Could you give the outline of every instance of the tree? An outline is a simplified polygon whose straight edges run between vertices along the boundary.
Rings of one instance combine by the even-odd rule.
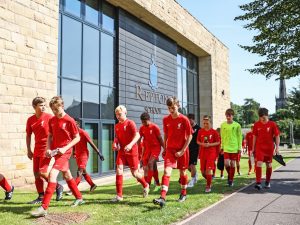
[[[239,45],[244,49],[252,53],[262,56],[263,60],[255,65],[256,68],[248,69],[249,73],[263,75],[267,78],[274,76],[278,79],[289,78],[298,76],[300,73],[300,59],[299,55],[300,49],[300,5],[299,0],[253,0],[250,3],[239,6],[245,13],[244,15],[238,16],[234,20],[246,21],[249,23],[243,26],[249,30],[254,30],[258,33],[253,38],[254,45],[250,46]]]
[[[231,109],[233,109],[235,113],[234,118],[234,120],[240,124],[241,125],[243,125],[243,111],[241,106],[233,103],[231,101],[230,106],[231,104]]]
[[[260,104],[253,99],[251,98],[247,98],[243,100],[246,101],[242,107],[243,113],[243,118],[246,124],[251,124],[257,121],[259,117],[258,116],[258,110],[260,106]]]
[[[300,79],[299,82],[298,89],[294,87],[291,91],[289,95],[288,94],[288,99],[287,101],[289,110],[292,112],[294,118],[296,119],[300,119]]]

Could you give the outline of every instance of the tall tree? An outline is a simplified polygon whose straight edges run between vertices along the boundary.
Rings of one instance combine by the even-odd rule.
[[[251,98],[248,98],[244,99],[244,103],[245,102],[243,106],[242,105],[243,115],[243,119],[247,125],[253,123],[258,120],[258,110],[260,106],[260,104],[253,99]]]
[[[249,30],[253,30],[258,33],[253,38],[254,45],[251,46],[239,45],[244,49],[250,52],[262,56],[262,61],[257,63],[254,68],[248,69],[249,72],[253,74],[263,74],[267,79],[275,75],[276,79],[296,77],[300,74],[300,58],[299,54],[300,50],[300,0],[252,0],[250,3],[239,6],[245,13],[244,15],[238,16],[234,20],[247,21],[248,23],[243,27]]]
[[[294,118],[300,120],[300,79],[299,82],[298,88],[296,88],[294,87],[290,92],[288,96],[288,107],[292,113]]]

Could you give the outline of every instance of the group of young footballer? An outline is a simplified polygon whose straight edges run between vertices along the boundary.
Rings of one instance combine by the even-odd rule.
[[[179,112],[180,106],[177,97],[169,97],[166,102],[170,114],[163,118],[163,138],[159,126],[151,121],[148,113],[142,113],[140,117],[142,124],[139,131],[134,121],[127,118],[127,111],[124,105],[120,105],[114,110],[118,122],[115,126],[115,138],[113,142],[112,149],[117,152],[116,165],[116,195],[111,201],[116,202],[123,201],[123,176],[124,166],[128,166],[132,174],[143,187],[143,196],[147,198],[153,177],[156,191],[160,188],[160,197],[152,200],[154,204],[164,207],[166,203],[166,198],[173,169],[178,169],[180,174],[179,182],[181,186],[181,190],[178,202],[186,201],[188,187],[193,187],[198,178],[196,167],[199,157],[201,174],[206,180],[205,192],[211,192],[213,179],[216,169],[216,161],[220,156],[224,157],[224,163],[228,176],[228,185],[233,186],[236,165],[238,167],[242,149],[242,133],[240,124],[233,120],[234,112],[231,108],[225,111],[226,121],[222,123],[219,131],[212,129],[211,116],[205,115],[202,119],[202,129],[195,121],[195,117],[192,113],[186,116]],[[77,187],[83,176],[90,185],[90,192],[94,191],[97,187],[86,170],[86,166],[89,156],[87,145],[88,142],[103,161],[104,158],[87,133],[80,128],[79,119],[76,123],[64,110],[64,103],[62,97],[56,96],[51,99],[49,104],[54,116],[45,112],[46,106],[46,100],[41,97],[35,97],[31,103],[36,113],[27,119],[26,131],[27,155],[33,162],[33,170],[38,198],[28,203],[42,205],[31,213],[32,216],[38,217],[47,215],[47,211],[54,191],[56,191],[56,201],[62,200],[63,187],[57,181],[57,177],[60,171],[76,201],[70,206],[75,207],[84,203],[80,192]],[[268,119],[268,109],[260,108],[258,112],[259,118],[245,138],[245,145],[249,155],[249,175],[255,168],[256,180],[255,189],[261,190],[262,165],[266,162],[266,178],[264,187],[269,189],[272,170],[272,159],[274,152],[279,155],[279,131],[277,125]],[[10,185],[2,174],[0,174],[0,185],[5,191],[5,200],[11,200],[15,188]],[[72,177],[69,167],[69,160],[72,155],[73,149],[78,167],[76,180]],[[160,184],[157,166],[161,150],[164,161],[164,170]],[[33,132],[35,139],[34,151],[31,150],[31,138]],[[191,171],[191,179],[188,183],[187,170]],[[140,172],[140,160],[142,164],[144,173]],[[48,184],[44,190],[44,182]],[[220,175],[223,179],[223,170]]]

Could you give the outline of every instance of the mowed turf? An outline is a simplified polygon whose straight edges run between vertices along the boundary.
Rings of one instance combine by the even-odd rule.
[[[205,180],[199,175],[200,180],[194,187],[188,189],[188,199],[182,203],[177,202],[180,192],[180,186],[178,182],[179,175],[177,170],[174,170],[171,178],[166,207],[162,209],[152,203],[153,199],[159,197],[159,192],[153,193],[153,186],[147,199],[142,197],[142,187],[133,179],[125,181],[123,190],[124,198],[123,202],[117,203],[111,203],[110,201],[115,195],[115,185],[113,184],[98,187],[94,193],[83,192],[83,197],[86,203],[83,205],[72,209],[70,205],[74,200],[73,196],[64,196],[63,200],[57,203],[53,197],[48,214],[54,213],[73,212],[83,212],[88,213],[91,217],[83,224],[103,224],[107,225],[112,224],[148,224],[169,224],[180,220],[220,200],[225,196],[254,181],[254,174],[248,176],[248,160],[245,155],[241,161],[241,176],[236,176],[234,182],[234,187],[227,187],[226,171],[225,174],[225,179],[220,179],[220,173],[217,169],[216,177],[213,181],[212,192],[208,194],[204,192],[205,188]],[[30,211],[38,207],[38,205],[29,205],[25,203],[36,198],[35,192],[23,192],[16,190],[12,200],[5,202],[0,199],[0,225],[27,224],[35,224],[37,219],[30,217]],[[300,154],[298,153],[289,153],[284,155],[287,162]],[[279,163],[273,162],[273,168],[279,167]],[[159,173],[161,178],[162,172]]]

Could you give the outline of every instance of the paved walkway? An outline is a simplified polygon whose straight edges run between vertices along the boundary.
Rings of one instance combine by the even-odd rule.
[[[300,157],[299,157],[288,163],[286,167],[282,167],[272,173],[271,190],[262,189],[260,192],[255,189],[253,184],[239,192],[235,193],[229,197],[206,210],[204,210],[179,223],[181,225],[188,225],[300,225]]]

